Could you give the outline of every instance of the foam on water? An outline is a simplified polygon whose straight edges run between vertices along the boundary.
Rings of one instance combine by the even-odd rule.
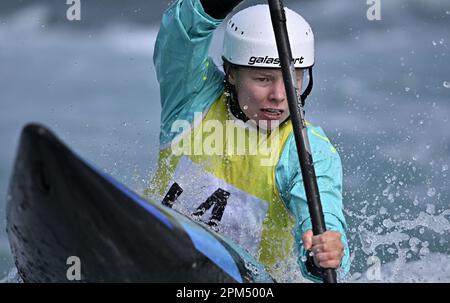
[[[352,275],[347,282],[352,283],[357,283],[361,282],[368,283],[436,283],[450,282],[450,255],[436,253],[423,256],[419,261],[406,262],[399,264],[395,261],[383,265],[377,270],[370,269],[362,273],[357,272]],[[373,273],[377,271],[377,275]],[[401,270],[398,266],[401,265]]]
[[[437,216],[432,215],[433,210],[429,208],[429,213],[421,212],[417,218],[413,220],[404,220],[397,222],[395,222],[390,219],[385,219],[383,222],[384,227],[389,228],[395,228],[402,231],[407,230],[412,230],[420,226],[425,227],[437,233],[442,235],[450,231],[450,224],[446,216],[450,216],[450,210],[445,210]]]
[[[416,218],[395,221],[389,217],[376,224],[377,215],[366,216],[357,229],[357,244],[354,243],[353,256],[361,250],[363,257],[358,258],[367,262],[359,265],[360,271],[353,271],[347,282],[371,282],[450,282],[450,265],[446,262],[450,261],[450,256],[442,253],[434,253],[430,252],[432,242],[439,242],[434,244],[432,249],[436,250],[436,246],[448,246],[450,239],[450,222],[448,218],[450,214],[450,209],[444,210],[438,214],[434,214],[434,208],[429,204],[426,212],[420,212]],[[437,236],[441,237],[439,241],[434,240]],[[389,262],[383,261],[388,259],[393,260]],[[350,212],[349,217],[354,216]]]

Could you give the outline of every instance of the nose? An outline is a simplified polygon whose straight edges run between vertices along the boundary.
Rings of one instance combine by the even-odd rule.
[[[285,100],[286,98],[286,94],[283,79],[279,79],[279,80],[273,82],[273,84],[272,84],[269,96],[269,100],[273,102],[279,103]]]

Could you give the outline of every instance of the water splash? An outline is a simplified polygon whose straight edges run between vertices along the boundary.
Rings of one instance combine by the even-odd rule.
[[[395,228],[402,231],[411,230],[416,229],[419,225],[425,227],[439,234],[443,234],[446,232],[450,232],[450,223],[447,219],[446,216],[450,215],[450,209],[444,211],[438,215],[434,216],[432,214],[421,212],[417,218],[413,220],[403,220],[398,222],[394,222],[390,219],[385,219],[382,224],[387,228]]]
[[[446,259],[450,259],[448,255],[432,253],[430,243],[420,238],[431,239],[428,234],[432,232],[441,236],[440,244],[444,246],[450,234],[450,209],[444,210],[437,214],[435,204],[427,204],[426,210],[419,213],[417,217],[410,219],[399,220],[388,217],[377,226],[376,220],[381,220],[378,215],[363,216],[347,212],[349,216],[364,219],[354,231],[355,235],[354,240],[359,240],[359,245],[355,245],[353,256],[360,251],[366,255],[367,263],[364,267],[363,272],[353,272],[347,282],[437,282],[450,281],[450,267],[441,262]],[[389,259],[395,258],[390,262],[383,265],[379,262],[379,279],[374,279],[373,269],[375,265],[369,262],[370,258],[386,260],[386,257],[378,257],[380,251],[387,255]],[[384,207],[380,207],[378,213],[383,216],[388,215]],[[438,274],[433,270],[423,271],[424,268],[437,268]],[[419,235],[413,235],[419,231]],[[430,267],[429,264],[435,264]]]
[[[18,271],[16,267],[12,267],[14,268],[11,268],[8,274],[4,277],[0,279],[0,283],[23,283],[23,282],[18,273]]]
[[[372,279],[368,271],[361,273],[355,273],[348,282],[360,282],[365,283],[369,282],[376,283],[421,283],[425,282],[430,283],[435,283],[450,282],[450,256],[437,253],[435,254],[430,254],[421,258],[420,260],[406,263],[402,270],[397,270],[395,261],[382,265],[380,269],[380,280],[376,280]],[[430,266],[430,264],[439,264],[439,266]]]

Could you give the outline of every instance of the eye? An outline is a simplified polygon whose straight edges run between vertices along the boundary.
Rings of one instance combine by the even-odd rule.
[[[271,80],[267,77],[258,77],[254,79],[258,80],[256,81],[263,82],[267,82]]]

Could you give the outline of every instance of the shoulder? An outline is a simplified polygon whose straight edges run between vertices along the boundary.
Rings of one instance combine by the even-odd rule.
[[[338,155],[337,151],[333,145],[331,141],[324,131],[320,126],[309,125],[307,128],[309,141],[310,141],[311,149],[313,150],[313,154],[319,152],[324,156],[334,156]]]
[[[315,168],[316,176],[333,175],[337,177],[341,175],[342,169],[342,165],[340,157],[330,140],[321,127],[309,124],[307,128],[307,132]],[[276,167],[276,178],[279,186],[284,187],[289,187],[297,180],[302,179],[299,167],[298,153],[293,132],[292,131],[289,135],[282,151]]]
[[[325,158],[340,158],[337,151],[329,138],[321,127],[307,123],[307,131],[308,139],[312,153],[314,161],[315,162],[322,160]],[[297,149],[293,130],[289,136],[285,145],[283,153],[290,158],[297,154]]]

